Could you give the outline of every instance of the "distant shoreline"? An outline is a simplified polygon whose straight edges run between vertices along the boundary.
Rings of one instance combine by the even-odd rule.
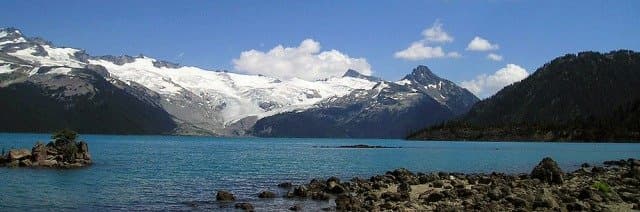
[[[215,138],[218,139],[325,139],[329,140],[331,139],[354,140],[393,140],[416,141],[420,141],[429,142],[433,141],[438,142],[497,142],[495,143],[506,142],[531,143],[604,143],[602,144],[611,143],[640,143],[640,140],[549,140],[517,139],[512,140],[506,139],[480,140],[450,139],[452,140],[429,139],[415,138],[354,138],[336,137],[332,138],[322,137],[315,138],[311,137],[262,137],[248,136],[228,137],[220,136],[198,135],[161,134],[118,134],[96,133],[82,133],[83,136],[157,136],[187,137]],[[0,134],[39,134],[48,136],[51,132],[0,132]],[[336,148],[336,146],[325,146],[328,148]],[[386,147],[389,148],[398,148],[396,147]],[[317,147],[325,147],[323,146],[314,146]]]

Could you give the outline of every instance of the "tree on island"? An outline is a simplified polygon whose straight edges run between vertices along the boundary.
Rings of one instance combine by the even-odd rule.
[[[63,129],[53,133],[51,137],[54,141],[49,143],[47,146],[52,146],[54,147],[63,153],[63,159],[66,161],[71,161],[75,159],[75,156],[78,151],[77,139],[78,135],[75,131],[68,129]]]

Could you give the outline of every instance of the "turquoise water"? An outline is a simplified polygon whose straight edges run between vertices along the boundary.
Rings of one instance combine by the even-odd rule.
[[[605,160],[640,157],[640,144],[570,143],[474,142],[423,142],[396,140],[354,139],[307,139],[217,138],[203,137],[83,135],[82,139],[87,141],[95,164],[89,168],[73,170],[19,169],[0,168],[0,211],[47,210],[68,210],[91,211],[118,210],[176,210],[215,209],[230,210],[229,205],[220,205],[214,201],[216,190],[226,189],[235,193],[239,201],[251,201],[258,209],[271,210],[284,210],[300,200],[288,200],[280,198],[269,200],[258,200],[256,193],[266,189],[282,193],[275,185],[284,181],[307,182],[312,178],[336,176],[347,179],[357,176],[367,177],[397,168],[404,167],[417,172],[447,171],[452,172],[490,172],[494,171],[514,173],[529,172],[543,156],[551,156],[566,170],[574,170],[583,162],[598,164]],[[0,148],[30,148],[38,140],[48,141],[48,134],[0,134]],[[317,146],[337,146],[354,144],[382,145],[403,148],[383,149],[359,149],[317,148]],[[328,206],[330,202],[304,202],[307,209]]]

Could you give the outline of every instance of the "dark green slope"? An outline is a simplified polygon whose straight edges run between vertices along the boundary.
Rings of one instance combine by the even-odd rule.
[[[151,102],[141,100],[124,90],[113,85],[93,70],[85,69],[74,69],[72,77],[61,75],[51,77],[31,78],[24,82],[12,84],[6,87],[0,87],[0,132],[51,132],[63,128],[69,128],[84,133],[129,134],[161,134],[171,132],[176,126],[170,115],[159,107]]]
[[[576,55],[571,54],[560,57],[546,64],[526,79],[504,88],[495,95],[475,104],[469,112],[461,118],[444,124],[432,127],[410,135],[409,139],[446,140],[636,140],[640,139],[639,129],[638,105],[640,101],[640,53],[626,50],[621,50],[604,54],[595,52],[583,52]]]

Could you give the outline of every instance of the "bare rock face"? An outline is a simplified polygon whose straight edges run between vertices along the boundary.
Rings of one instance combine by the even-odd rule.
[[[549,157],[545,157],[531,172],[531,178],[535,178],[547,183],[552,184],[563,184],[563,176],[564,174],[555,161]]]
[[[47,160],[47,151],[46,147],[43,143],[39,142],[37,142],[32,149],[32,161],[36,162],[40,162],[46,160]]]
[[[20,160],[31,156],[31,152],[27,149],[12,149],[14,150],[10,150],[7,156],[7,158],[11,161]]]

